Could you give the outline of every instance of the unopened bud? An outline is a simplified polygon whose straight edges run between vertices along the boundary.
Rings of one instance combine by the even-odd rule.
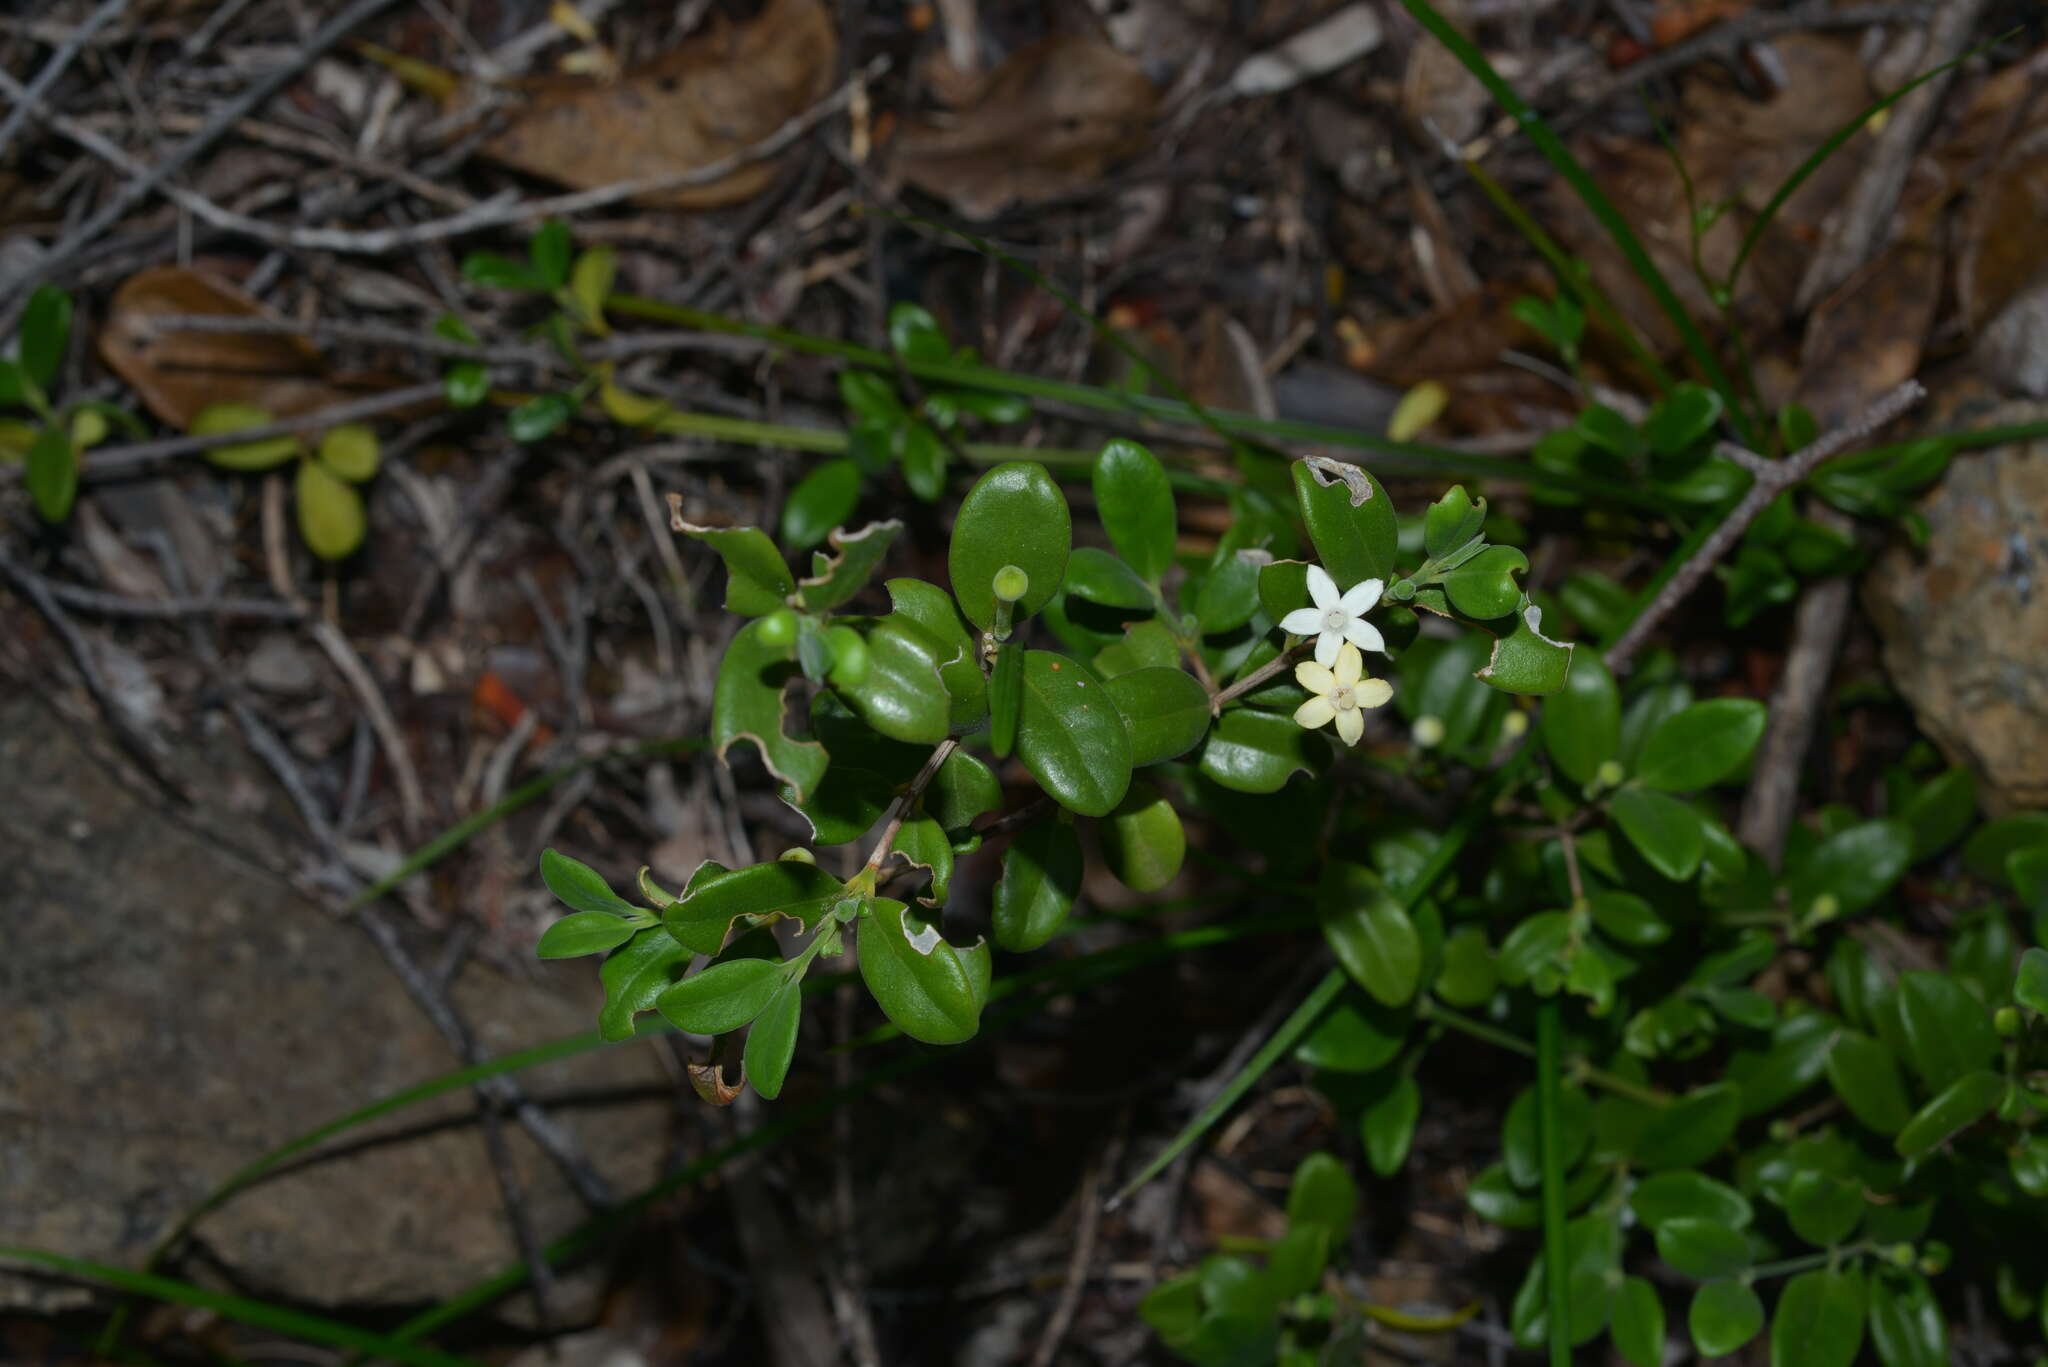
[[[1833,920],[1840,914],[1841,905],[1838,897],[1831,893],[1822,893],[1815,898],[1810,906],[1809,917],[1815,923],[1822,923]]]
[[[1596,771],[1595,780],[1602,787],[1611,788],[1619,785],[1626,779],[1626,771],[1619,761],[1610,759],[1601,763]]]
[[[1413,741],[1418,747],[1431,748],[1441,744],[1445,737],[1446,727],[1442,720],[1434,716],[1423,716],[1415,721],[1411,730]]]
[[[1513,741],[1520,738],[1528,731],[1530,722],[1527,713],[1519,709],[1512,709],[1504,717],[1500,728],[1503,740]]]
[[[1912,1266],[1915,1256],[1915,1250],[1912,1244],[1905,1242],[1899,1242],[1886,1251],[1886,1257],[1895,1267],[1904,1268]]]
[[[816,861],[814,853],[807,849],[800,847],[793,847],[783,851],[777,858],[781,861],[796,862],[815,865]]]
[[[1017,565],[1005,565],[996,572],[992,581],[992,589],[995,597],[1005,602],[1015,603],[1029,591],[1030,581],[1028,573]]]
[[[2023,1023],[2019,1011],[2010,1005],[2000,1007],[1994,1014],[1993,1021],[1994,1028],[2001,1037],[2012,1038],[2019,1034]]]

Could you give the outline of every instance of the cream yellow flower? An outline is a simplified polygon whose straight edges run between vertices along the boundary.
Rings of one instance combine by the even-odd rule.
[[[1298,707],[1293,719],[1304,728],[1315,729],[1334,721],[1337,733],[1347,746],[1357,743],[1363,732],[1363,710],[1383,706],[1392,696],[1392,687],[1386,680],[1364,677],[1362,656],[1358,648],[1347,640],[1338,651],[1333,669],[1309,660],[1296,665],[1296,680],[1314,695]]]

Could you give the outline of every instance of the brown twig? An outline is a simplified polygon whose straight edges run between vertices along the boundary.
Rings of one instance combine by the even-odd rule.
[[[1077,1232],[1062,1291],[1031,1360],[1031,1367],[1051,1367],[1075,1317],[1093,1259],[1103,1205],[1098,1196],[1104,1175],[1117,1167],[1123,1151],[1129,1113],[1126,1107],[1110,1144],[1086,1171],[1077,1199]]]
[[[0,159],[5,153],[14,136],[33,111],[39,108],[45,95],[95,33],[126,10],[129,0],[106,0],[82,21],[63,41],[17,99],[15,107],[0,126]]]
[[[344,402],[309,414],[239,430],[232,436],[235,442],[257,441],[271,437],[300,434],[445,399],[444,386],[438,381]],[[198,453],[225,444],[222,436],[187,436],[108,447],[94,452],[81,475],[87,479],[132,474],[160,461]]]
[[[957,738],[949,737],[937,745],[919,773],[892,805],[882,833],[864,866],[864,871],[877,871],[889,854],[905,820],[945,760],[958,746]]]
[[[1253,690],[1291,666],[1300,652],[1310,642],[1304,641],[1283,651],[1271,661],[1221,691],[1213,692],[1210,699],[1212,716],[1219,714],[1224,705]]]
[[[1925,391],[1916,380],[1908,380],[1876,399],[1859,417],[1822,435],[1810,445],[1773,464],[1757,478],[1739,503],[1720,523],[1608,651],[1605,662],[1616,674],[1627,672],[1634,655],[1655,628],[1681,603],[1736,543],[1749,526],[1778,495],[1810,476],[1819,465],[1868,439],[1924,397]]]

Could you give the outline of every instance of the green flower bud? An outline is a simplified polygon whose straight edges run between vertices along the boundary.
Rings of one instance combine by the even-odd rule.
[[[1432,748],[1442,743],[1446,733],[1446,727],[1442,720],[1434,716],[1424,716],[1417,719],[1411,729],[1412,738],[1417,746],[1424,748]]]
[[[1816,924],[1830,921],[1840,914],[1841,907],[1839,898],[1831,893],[1822,893],[1814,899],[1809,912],[1809,919]]]
[[[816,861],[814,853],[807,849],[800,847],[793,847],[783,851],[777,858],[781,861],[797,862],[815,865]]]
[[[1616,760],[1603,761],[1596,771],[1595,782],[1604,789],[1619,786],[1626,778],[1626,769]]]
[[[2023,1022],[2018,1009],[2010,1005],[2000,1007],[1994,1014],[1993,1021],[1994,1028],[2001,1037],[2012,1038],[2019,1035]]]
[[[829,674],[830,681],[837,686],[849,688],[858,687],[868,676],[871,660],[866,642],[853,627],[843,625],[831,627],[824,636],[832,652],[833,664]]]
[[[1900,1242],[1887,1249],[1885,1255],[1894,1266],[1901,1268],[1911,1267],[1915,1257],[1915,1250],[1912,1244],[1905,1242]]]
[[[1512,709],[1504,716],[1501,726],[1501,735],[1504,742],[1518,739],[1527,733],[1530,724],[1528,714],[1520,709]]]
[[[1008,603],[1013,603],[1021,599],[1029,591],[1030,581],[1028,573],[1017,565],[1005,565],[997,571],[992,580],[992,590],[996,598]]]
[[[769,614],[761,619],[757,632],[758,639],[764,644],[778,648],[788,646],[795,641],[798,630],[798,617],[792,609],[783,608]]]

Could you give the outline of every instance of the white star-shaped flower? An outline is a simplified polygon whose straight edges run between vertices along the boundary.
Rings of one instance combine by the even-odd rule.
[[[1357,648],[1385,653],[1384,640],[1376,628],[1363,620],[1363,614],[1379,603],[1384,586],[1383,581],[1376,578],[1363,581],[1340,595],[1334,580],[1319,566],[1311,565],[1306,572],[1307,586],[1315,606],[1292,611],[1279,623],[1283,630],[1297,635],[1317,637],[1315,659],[1327,672],[1337,661],[1340,647],[1347,642]]]
[[[1358,648],[1347,641],[1338,650],[1334,669],[1306,660],[1295,667],[1296,680],[1314,695],[1298,707],[1293,719],[1304,728],[1315,729],[1334,721],[1337,733],[1347,746],[1357,743],[1363,732],[1363,710],[1383,706],[1392,696],[1392,687],[1386,680],[1364,677],[1362,656]]]

